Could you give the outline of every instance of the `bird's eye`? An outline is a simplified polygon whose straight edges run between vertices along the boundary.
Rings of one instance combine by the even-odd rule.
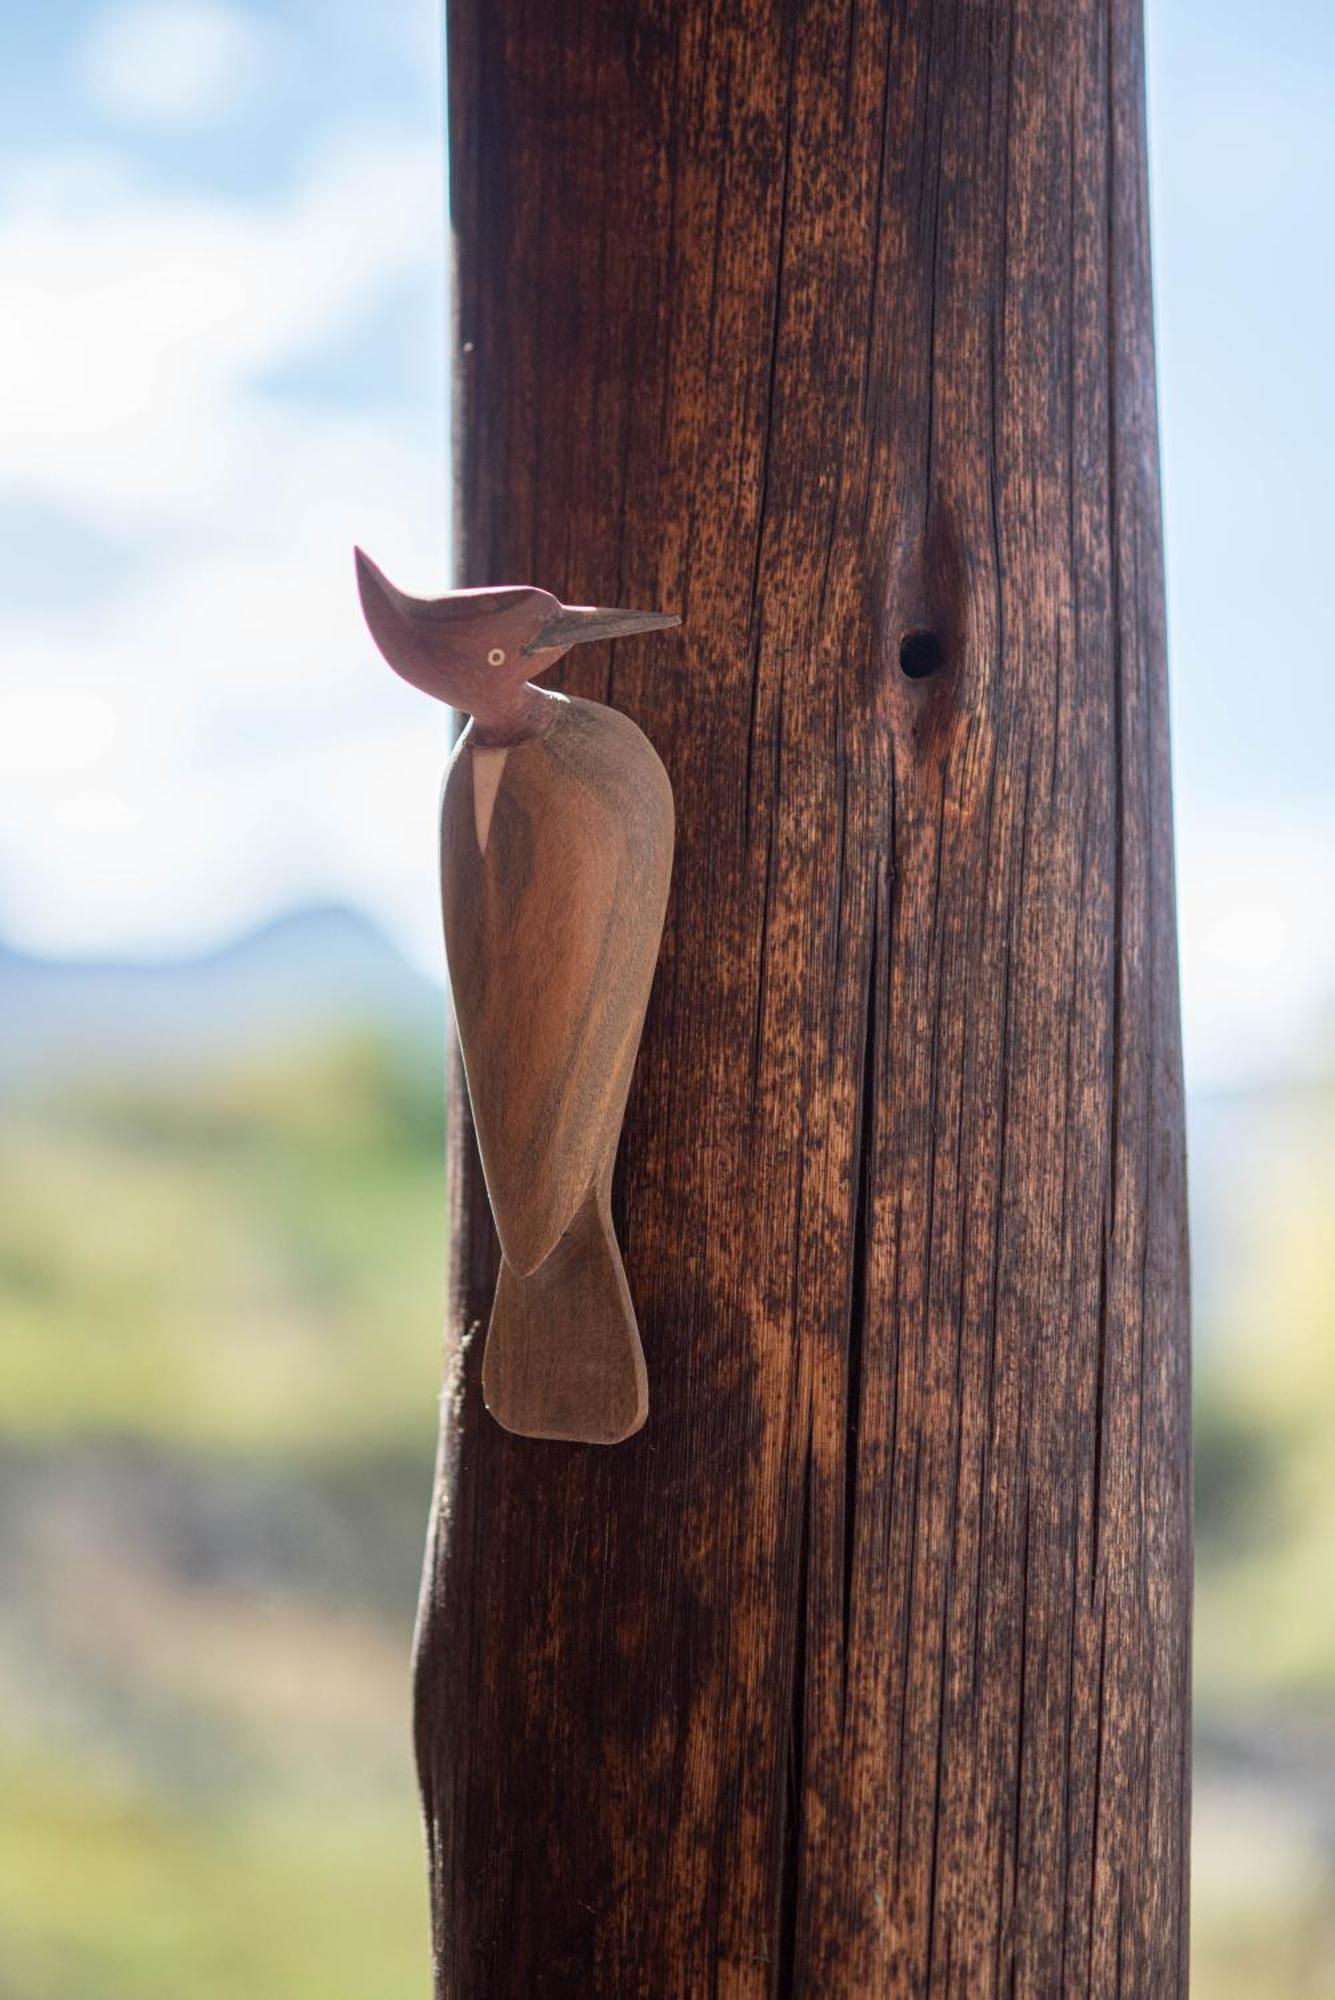
[[[493,667],[497,667],[505,662],[505,652],[499,648],[492,648],[488,653],[487,658],[488,664]]]

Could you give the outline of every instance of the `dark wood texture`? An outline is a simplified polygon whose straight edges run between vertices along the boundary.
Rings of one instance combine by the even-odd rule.
[[[678,856],[661,962],[628,1109],[615,1205],[655,1390],[648,1427],[614,1452],[512,1439],[485,1418],[477,1378],[497,1251],[459,1091],[454,1116],[455,1255],[443,1441],[418,1647],[417,1722],[442,1996],[1174,1995],[1185,1987],[1189,1544],[1188,1357],[1182,1127],[1139,6],[910,0],[451,0],[452,198],[458,241],[459,500],[465,582],[541,575],[569,598],[673,605],[686,615],[679,645],[572,653],[564,685],[631,713],[661,752],[677,797]]]

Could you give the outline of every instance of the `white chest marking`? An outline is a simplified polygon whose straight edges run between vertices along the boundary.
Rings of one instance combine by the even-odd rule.
[[[507,747],[474,747],[472,751],[472,781],[475,829],[480,853],[485,856],[494,806],[508,751]]]

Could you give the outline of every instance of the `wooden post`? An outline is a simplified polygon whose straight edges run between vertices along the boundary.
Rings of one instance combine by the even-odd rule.
[[[452,197],[457,246],[460,581],[538,583],[571,600],[681,609],[686,626],[671,651],[633,640],[569,655],[565,686],[632,714],[662,755],[676,791],[679,845],[665,941],[627,1119],[615,1207],[650,1370],[648,1428],[611,1450],[517,1440],[484,1415],[477,1378],[496,1247],[459,1092],[455,1092],[453,1305],[442,1452],[418,1650],[418,1747],[429,1837],[440,1995],[519,1996],[1169,1995],[1185,1990],[1189,1561],[1188,1349],[1183,1152],[1139,0],[450,0]]]

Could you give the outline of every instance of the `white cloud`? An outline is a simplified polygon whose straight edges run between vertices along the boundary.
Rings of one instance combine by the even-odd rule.
[[[1335,903],[1335,815],[1302,816],[1252,803],[1232,810],[1179,812],[1179,906],[1185,1043],[1189,1084],[1195,1089],[1232,1088],[1329,1064],[1335,985],[1335,930],[1329,918]]]
[[[76,60],[79,83],[93,102],[116,117],[163,126],[192,126],[221,119],[280,64],[285,50],[273,26],[221,0],[130,0],[96,13]]]
[[[429,142],[369,133],[326,152],[283,203],[262,207],[153,193],[128,183],[117,163],[63,158],[15,176],[0,191],[0,266],[6,271],[6,310],[0,322],[0,377],[7,385],[0,413],[0,481],[124,524],[125,515],[192,509],[213,518],[253,481],[271,445],[269,401],[254,394],[267,372],[336,337],[394,278],[440,265],[442,233],[436,150]]]
[[[447,747],[447,715],[391,676],[363,631],[353,581],[351,546],[360,537],[411,575],[443,578],[441,475],[433,451],[360,422],[313,413],[275,422],[271,488],[246,540],[227,533],[189,562],[144,570],[88,631],[3,633],[8,669],[0,691],[0,929],[39,948],[71,952],[157,950],[211,941],[266,913],[309,898],[359,900],[391,924],[427,963],[438,956],[432,814]]]
[[[354,539],[419,583],[445,577],[444,421],[440,406],[389,412],[275,397],[265,378],[338,339],[414,275],[438,279],[443,235],[438,151],[431,139],[367,133],[324,151],[283,201],[255,206],[153,192],[121,170],[66,156],[13,176],[0,191],[0,264],[8,274],[9,309],[0,325],[0,489],[130,542],[135,556],[116,592],[88,601],[77,580],[39,615],[0,610],[0,931],[44,950],[158,950],[209,939],[306,895],[358,897],[437,956],[431,816],[446,742],[446,715],[394,681],[362,632],[351,571]]]

